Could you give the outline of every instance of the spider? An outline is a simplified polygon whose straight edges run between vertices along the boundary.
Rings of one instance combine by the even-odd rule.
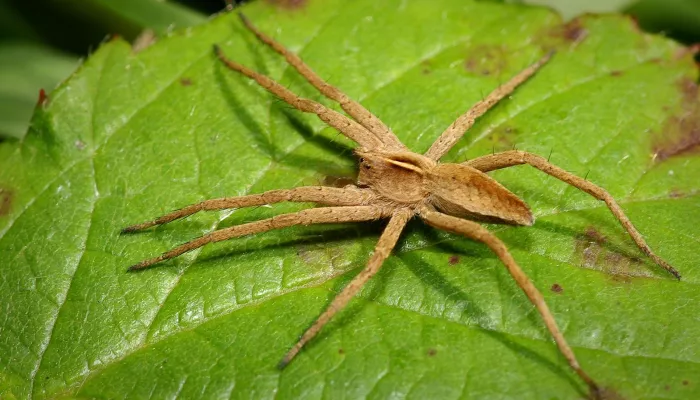
[[[524,151],[512,150],[484,156],[458,164],[439,162],[481,115],[531,77],[550,60],[553,53],[547,54],[496,89],[454,121],[423,155],[410,151],[380,119],[338,89],[323,80],[296,55],[260,31],[243,15],[239,14],[244,26],[262,42],[276,51],[323,95],[337,102],[350,118],[315,101],[299,97],[275,81],[227,58],[217,45],[213,51],[225,66],[249,78],[291,106],[303,112],[315,114],[324,122],[358,144],[355,154],[359,157],[359,172],[356,184],[341,188],[317,186],[268,191],[260,194],[208,200],[185,207],[151,221],[127,227],[121,233],[134,232],[173,221],[201,211],[241,208],[283,202],[310,202],[325,206],[308,209],[214,231],[177,247],[158,256],[133,265],[128,270],[139,270],[211,243],[296,225],[355,222],[383,219],[389,220],[365,268],[344,288],[283,358],[278,367],[285,367],[335,314],[342,310],[368,280],[376,274],[395,246],[402,231],[410,219],[417,216],[429,225],[484,243],[494,252],[537,310],[559,349],[577,375],[587,384],[593,397],[601,394],[598,384],[582,369],[560,330],[542,295],[518,265],[502,241],[475,221],[529,226],[534,223],[533,215],[525,202],[489,176],[486,172],[518,165],[527,164],[585,192],[604,202],[641,250],[660,266],[680,280],[680,273],[653,252],[610,194],[600,187],[552,164],[545,158]]]

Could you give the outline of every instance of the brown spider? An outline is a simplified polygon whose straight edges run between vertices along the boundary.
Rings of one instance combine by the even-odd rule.
[[[568,363],[589,387],[592,395],[597,398],[600,393],[598,385],[581,367],[558,327],[541,294],[517,264],[502,241],[473,220],[518,225],[533,225],[534,219],[526,203],[489,176],[485,172],[523,164],[528,164],[605,202],[641,250],[678,279],[680,275],[674,268],[654,254],[611,195],[603,189],[550,163],[542,157],[522,151],[507,151],[481,157],[459,164],[443,164],[438,161],[487,110],[528,79],[551,58],[551,52],[495,90],[452,123],[423,155],[414,153],[404,146],[389,128],[372,113],[318,76],[297,56],[255,28],[242,14],[244,24],[257,38],[280,54],[306,79],[325,96],[337,102],[352,119],[312,100],[299,97],[275,81],[226,58],[218,46],[214,47],[216,55],[227,67],[252,79],[277,97],[299,110],[312,113],[359,145],[355,152],[359,156],[360,168],[357,184],[339,188],[317,186],[271,191],[259,194],[209,200],[191,205],[151,221],[124,228],[123,233],[138,231],[185,217],[203,210],[216,210],[255,206],[287,201],[298,202],[313,202],[327,207],[309,209],[214,231],[177,247],[159,256],[131,266],[130,270],[142,269],[214,242],[296,225],[367,221],[388,218],[389,222],[382,234],[366,267],[338,294],[327,308],[283,358],[278,366],[285,367],[307,342],[311,340],[336,313],[343,309],[369,279],[376,274],[396,244],[403,229],[412,217],[417,216],[434,227],[456,233],[485,244],[497,255],[517,283],[536,308]]]

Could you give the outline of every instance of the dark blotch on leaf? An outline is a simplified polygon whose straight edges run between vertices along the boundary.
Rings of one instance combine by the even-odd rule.
[[[697,83],[692,80],[687,78],[684,78],[679,81],[679,87],[682,91],[684,95],[684,102],[694,104],[697,102],[698,96],[699,91]]]
[[[700,44],[696,43],[691,45],[687,47],[682,47],[675,52],[674,57],[677,60],[681,59],[687,56],[693,57],[697,55],[699,53],[700,49]]]
[[[551,291],[558,294],[563,292],[563,290],[562,286],[557,283],[556,283],[551,286]]]
[[[315,263],[317,260],[318,256],[314,253],[310,247],[306,246],[301,246],[297,251],[297,255],[303,261],[307,264]]]
[[[665,123],[658,141],[654,146],[654,152],[657,162],[663,161],[671,157],[688,153],[700,149],[700,108],[698,100],[698,85],[690,79],[685,78],[678,82],[678,88],[682,92],[684,97],[681,114],[670,118]]]
[[[582,40],[587,36],[588,32],[581,24],[581,19],[575,19],[565,25],[562,30],[562,36],[567,40],[573,42],[578,42]]]
[[[192,85],[192,80],[189,78],[184,77],[180,79],[180,84],[183,86],[188,86]]]
[[[617,282],[624,283],[631,283],[632,281],[628,270],[632,264],[642,265],[641,259],[635,258],[630,258],[618,253],[610,252],[605,254],[603,263],[618,272],[612,276],[612,279]]]
[[[508,53],[506,48],[499,46],[489,46],[484,45],[469,49],[467,57],[464,64],[466,70],[476,75],[491,76],[491,75],[500,76],[502,72],[507,66]]]
[[[49,98],[45,90],[43,88],[39,90],[39,94],[37,102],[37,106],[42,106],[42,107],[46,105],[49,99]]]
[[[610,75],[616,77],[620,76],[624,74],[624,72],[620,70],[615,70],[611,72]]]
[[[339,348],[338,350],[338,354],[344,354],[345,352],[343,348]]]
[[[519,133],[518,129],[507,125],[502,125],[497,128],[489,135],[489,139],[491,143],[494,152],[504,151],[513,149]]]
[[[606,240],[604,236],[593,227],[589,226],[586,230],[585,233],[586,237],[593,240],[598,243],[604,243]]]
[[[4,216],[9,214],[12,204],[14,197],[14,192],[9,189],[0,187],[0,216]]]
[[[681,191],[677,189],[672,189],[669,193],[669,197],[672,198],[679,198],[684,197],[684,193]]]
[[[448,260],[449,264],[452,265],[456,265],[460,260],[459,256],[455,255],[451,255]]]
[[[431,65],[429,60],[423,60],[425,61],[421,62],[421,70],[422,74],[426,75],[431,73],[432,71]]]
[[[611,276],[613,281],[618,282],[631,283],[631,277],[638,276],[652,276],[652,273],[644,266],[644,262],[639,258],[622,253],[620,249],[611,248],[607,244],[607,238],[592,226],[588,226],[582,234],[576,237],[574,257],[573,263],[578,262],[581,267],[601,271]]]
[[[683,379],[682,384],[685,386],[689,385],[689,381],[688,380],[684,380]]]
[[[553,27],[550,26],[533,36],[533,41],[538,44],[543,51],[553,51],[563,47],[572,48],[576,46],[588,36],[588,30],[584,27],[581,19],[577,18],[565,24],[558,25]]]
[[[608,387],[600,389],[599,398],[602,400],[625,400],[625,398],[611,388]]]
[[[433,348],[432,348],[428,350],[427,355],[430,357],[432,357],[436,355],[437,354],[437,350]]]
[[[578,43],[585,39],[588,34],[588,30],[583,26],[581,18],[577,18],[563,25],[557,26],[556,28],[547,30],[540,41],[545,40],[542,44],[544,48],[549,49],[558,44],[570,43]],[[555,43],[551,43],[551,40],[547,40],[547,38],[551,38],[555,40]]]

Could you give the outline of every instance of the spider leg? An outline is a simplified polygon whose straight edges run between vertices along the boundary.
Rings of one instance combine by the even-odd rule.
[[[342,109],[363,126],[373,133],[387,146],[394,150],[403,150],[405,147],[390,129],[381,120],[360,104],[352,100],[343,92],[322,79],[297,55],[290,51],[282,45],[260,31],[251,23],[245,15],[239,12],[239,16],[246,28],[252,32],[262,42],[270,47],[285,58],[289,64],[295,68],[302,76],[326,97],[339,103]]]
[[[347,207],[332,207],[308,209],[293,213],[279,215],[274,217],[214,231],[191,241],[183,244],[154,258],[148,259],[131,266],[128,270],[136,270],[143,269],[155,264],[201,247],[207,244],[227,240],[233,238],[254,234],[296,225],[307,225],[325,223],[332,223],[355,222],[374,220],[390,216],[391,212],[381,207],[375,206],[349,206]]]
[[[611,195],[601,187],[564,170],[550,163],[544,158],[534,154],[522,151],[507,151],[481,157],[465,162],[464,164],[485,172],[517,165],[528,164],[547,174],[552,176],[593,196],[597,199],[604,201],[611,212],[617,218],[639,248],[657,264],[680,280],[681,276],[678,271],[652,251],[639,232],[633,225],[622,209]]]
[[[554,339],[560,351],[574,370],[590,388],[592,394],[597,395],[599,391],[599,387],[592,378],[582,370],[573,352],[560,331],[553,316],[540,292],[518,265],[503,242],[491,232],[475,222],[447,215],[425,207],[419,211],[419,216],[430,225],[440,229],[453,232],[486,244],[499,258],[518,285],[536,308]]]
[[[162,216],[154,220],[130,226],[123,229],[120,233],[128,233],[138,231],[186,217],[200,211],[205,211],[240,208],[290,201],[297,202],[313,202],[319,204],[331,206],[356,206],[369,204],[375,197],[371,191],[352,187],[340,188],[316,186],[300,187],[291,189],[273,190],[259,194],[213,199],[190,205]]]
[[[298,96],[274,80],[264,75],[258,73],[227,58],[218,45],[214,45],[214,50],[218,58],[230,69],[238,72],[249,78],[254,80],[261,86],[287,103],[301,111],[315,114],[323,121],[330,126],[336,129],[352,140],[356,142],[362,147],[368,149],[383,148],[382,142],[371,132],[355,121],[317,102],[307,99]]]
[[[393,214],[387,226],[382,234],[366,267],[336,296],[328,307],[318,318],[311,327],[307,329],[296,344],[291,348],[278,365],[280,369],[285,367],[298,353],[305,344],[310,341],[337,312],[341,311],[363,286],[364,284],[376,274],[393,249],[403,229],[413,214],[412,210],[400,209]]]
[[[495,89],[485,98],[474,105],[465,113],[456,119],[440,136],[431,146],[424,155],[436,161],[449,151],[471,126],[475,123],[476,119],[481,116],[502,99],[512,93],[516,88],[527,80],[551,58],[554,52],[550,52],[542,58],[517,74],[511,80]]]

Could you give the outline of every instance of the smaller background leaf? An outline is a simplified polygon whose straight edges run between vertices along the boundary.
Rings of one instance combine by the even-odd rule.
[[[38,100],[40,90],[44,89],[47,93],[51,91],[55,85],[71,73],[76,67],[79,62],[76,58],[41,45],[26,42],[0,43],[0,137],[22,137],[26,132],[34,107]]]
[[[610,13],[620,10],[634,2],[631,0],[524,0],[523,3],[534,5],[541,5],[548,6],[556,10],[562,15],[564,19],[570,19],[585,13]]]

